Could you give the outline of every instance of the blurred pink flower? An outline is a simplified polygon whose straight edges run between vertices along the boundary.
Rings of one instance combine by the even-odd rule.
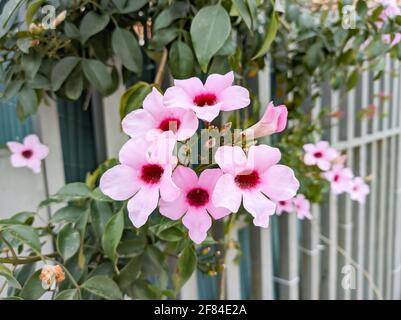
[[[155,88],[153,88],[151,93],[148,94],[143,103],[143,109],[139,109],[131,112],[122,120],[122,127],[125,133],[134,138],[137,137],[144,137],[150,140],[152,140],[159,135],[169,130],[173,132],[177,140],[180,141],[190,138],[196,131],[198,127],[198,120],[194,112],[180,108],[167,108],[163,103],[163,95]]]
[[[172,177],[173,181],[181,190],[181,195],[175,200],[171,202],[160,200],[160,213],[169,218],[175,220],[182,218],[183,223],[189,231],[189,236],[194,242],[198,244],[204,241],[212,224],[212,219],[219,219],[231,213],[228,209],[215,207],[211,200],[213,191],[215,187],[217,180],[221,177],[222,173],[220,169],[207,169],[203,171],[198,179],[196,173],[192,169],[180,165],[175,170]]]
[[[172,170],[176,165],[177,159],[171,155],[175,142],[171,134],[167,132],[159,137],[155,145],[151,145],[143,139],[131,139],[124,144],[119,154],[119,160],[121,164],[113,167],[104,173],[100,180],[100,188],[103,193],[115,200],[121,201],[129,199],[127,206],[130,218],[134,226],[138,228],[145,224],[150,214],[156,209],[159,199],[159,191],[161,196],[164,200],[171,201],[177,199],[180,194],[180,189],[172,182]],[[147,151],[151,151],[149,155]]]
[[[307,165],[316,165],[323,171],[329,170],[331,166],[331,162],[339,156],[339,154],[337,150],[331,147],[327,141],[320,141],[316,144],[306,144],[302,147],[306,153],[304,157],[304,163]]]
[[[13,167],[27,167],[31,169],[34,173],[39,173],[41,170],[41,161],[46,158],[49,152],[49,148],[45,145],[40,143],[38,136],[34,134],[32,134],[25,137],[22,143],[14,141],[7,142],[7,146],[12,153],[11,158],[11,163]]]
[[[361,204],[365,203],[366,197],[370,192],[370,188],[369,187],[364,181],[361,177],[355,177],[351,182],[349,193],[350,193],[350,198],[353,200],[360,202]]]
[[[401,40],[401,33],[397,33],[393,36],[390,34],[384,34],[382,37],[382,38],[384,42],[393,46],[397,45]]]
[[[298,218],[302,220],[305,218],[309,219],[313,219],[310,209],[310,201],[306,199],[304,195],[302,194],[298,194],[293,200],[294,207]]]
[[[293,207],[292,199],[288,200],[284,200],[278,201],[276,203],[276,213],[277,215],[281,215],[284,212],[289,213],[293,212],[294,208]]]
[[[353,176],[352,172],[349,168],[345,168],[341,165],[334,165],[330,172],[328,171],[323,173],[323,177],[331,183],[331,189],[332,193],[337,194],[341,194],[341,193],[350,191],[351,184]]]
[[[294,197],[299,187],[299,183],[294,174],[293,170],[286,166],[277,164],[282,156],[279,149],[264,145],[250,146],[247,157],[240,147],[223,146],[216,151],[215,158],[216,162],[222,170],[224,174],[218,180],[214,191],[212,197],[213,204],[217,207],[222,207],[226,208],[232,212],[237,212],[243,199],[243,207],[254,217],[253,221],[255,225],[267,228],[269,224],[269,217],[275,213],[276,207],[276,202],[283,200],[288,200]]]
[[[266,108],[265,112],[259,121],[254,125],[244,131],[245,134],[251,134],[255,139],[261,137],[270,135],[274,133],[282,132],[285,128],[287,123],[288,110],[287,110],[286,106],[282,105],[278,106],[274,106],[273,102],[270,102]]]
[[[384,8],[385,9],[381,12],[380,17],[382,20],[386,20],[390,18],[394,18],[396,16],[401,15],[401,10],[399,6],[398,5],[396,0],[381,0],[381,3],[380,3]]]
[[[234,81],[234,73],[231,71],[224,75],[216,74],[210,74],[204,85],[199,78],[195,77],[183,80],[174,80],[174,86],[167,89],[163,99],[165,105],[170,108],[182,108],[192,110],[196,113],[197,117],[205,121],[210,122],[218,116],[221,111],[230,111],[244,108],[250,104],[249,92],[246,88],[236,85],[232,85]]]

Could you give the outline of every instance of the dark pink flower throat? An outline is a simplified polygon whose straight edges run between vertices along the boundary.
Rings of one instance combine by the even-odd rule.
[[[187,193],[187,200],[190,205],[196,207],[201,207],[208,203],[209,199],[209,193],[205,190],[201,188],[195,188],[193,189]]]
[[[159,125],[159,129],[163,131],[167,131],[172,130],[170,131],[176,132],[179,128],[181,124],[181,122],[180,120],[176,118],[170,117],[171,118],[166,118],[162,120],[162,121]]]
[[[215,104],[217,99],[215,94],[211,93],[203,93],[198,95],[194,98],[194,102],[197,106],[202,107],[207,106],[211,106]]]
[[[160,165],[156,164],[147,164],[142,167],[141,178],[143,181],[149,184],[154,184],[159,183],[163,174],[164,170]]]
[[[319,151],[317,152],[315,152],[314,155],[315,158],[322,158],[323,157],[323,153]]]
[[[27,159],[30,159],[32,157],[33,153],[33,151],[28,149],[29,150],[25,150],[22,152],[22,156]]]
[[[235,182],[239,188],[244,189],[251,189],[258,185],[260,181],[260,178],[258,172],[254,171],[253,170],[250,174],[246,174],[238,175],[235,177]]]

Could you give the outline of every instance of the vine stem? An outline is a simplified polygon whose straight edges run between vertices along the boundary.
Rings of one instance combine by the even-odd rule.
[[[164,75],[165,68],[167,61],[168,50],[165,48],[164,47],[162,57],[160,63],[158,67],[157,73],[154,80],[154,83],[160,86],[162,85],[162,83]]]
[[[23,264],[27,264],[31,263],[45,259],[49,259],[50,258],[55,257],[59,254],[55,253],[52,253],[44,256],[40,255],[35,256],[31,256],[16,258],[1,258],[0,256],[0,263],[5,263],[15,265]]]

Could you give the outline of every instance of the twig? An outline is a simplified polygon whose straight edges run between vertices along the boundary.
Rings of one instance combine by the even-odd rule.
[[[159,65],[158,68],[157,73],[154,80],[154,83],[160,86],[162,85],[162,83],[164,75],[165,67],[167,62],[167,58],[168,52],[166,48],[163,49],[163,54]]]
[[[16,259],[14,258],[1,258],[0,256],[0,263],[13,264],[11,265],[27,264],[31,263],[45,259],[55,257],[59,254],[56,253],[52,253],[44,256],[39,255],[35,256],[21,257]]]

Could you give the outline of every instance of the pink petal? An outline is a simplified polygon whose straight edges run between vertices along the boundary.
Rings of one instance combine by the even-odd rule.
[[[209,202],[206,207],[208,212],[210,213],[210,214],[215,220],[220,219],[230,214],[231,212],[230,210],[222,207],[216,207],[210,202]]]
[[[129,213],[129,217],[135,227],[139,228],[145,224],[150,214],[156,209],[159,199],[159,191],[157,187],[152,187],[150,188],[146,187],[142,187],[128,202],[127,208]]]
[[[276,208],[276,204],[272,201],[265,197],[261,192],[257,191],[251,192],[243,192],[243,203],[244,207],[254,218],[254,225],[262,227],[267,228],[269,224],[269,217],[275,213]]]
[[[230,174],[225,174],[220,177],[216,184],[215,188],[212,195],[212,202],[215,207],[222,207],[227,209],[234,213],[237,212],[241,204],[242,195],[240,190],[236,186],[234,181],[234,177]]]
[[[141,186],[140,181],[138,177],[138,173],[131,168],[125,165],[116,165],[110,169],[105,172],[101,177],[99,186],[102,192],[110,197],[115,200],[121,201],[122,200],[126,200],[136,193]]]
[[[182,221],[184,225],[189,231],[189,236],[195,243],[199,244],[204,241],[207,236],[207,232],[210,228],[212,224],[211,217],[207,213],[205,209],[196,209],[190,206]]]
[[[146,135],[148,131],[156,127],[156,121],[154,117],[148,111],[141,109],[133,111],[125,116],[122,122],[122,127],[124,132],[131,137],[141,137]]]
[[[161,111],[165,109],[165,107],[163,103],[163,96],[156,88],[152,88],[152,90],[146,97],[143,102],[143,106],[144,110],[148,111],[154,118],[154,119],[158,119],[159,116]]]
[[[218,95],[218,101],[222,103],[221,110],[226,111],[230,111],[240,109],[245,107],[250,104],[249,92],[247,89],[240,86],[231,86],[226,89]]]
[[[245,169],[247,165],[247,160],[246,156],[244,152],[240,147],[236,146],[232,147],[233,146],[223,146],[218,148],[215,154],[215,161],[224,172],[228,172],[235,175]]]
[[[257,146],[250,146],[248,154],[248,167],[259,170],[258,172],[262,173],[272,166],[276,164],[280,161],[281,157],[281,153],[278,148],[274,148],[267,145],[259,145]]]
[[[331,165],[332,164],[328,161],[323,159],[319,160],[317,162],[318,167],[323,171],[326,171],[330,169]]]
[[[201,174],[199,178],[198,185],[198,186],[203,188],[208,191],[211,195],[213,191],[216,184],[218,180],[222,175],[222,173],[221,169],[205,169]]]
[[[189,95],[185,90],[179,87],[171,87],[166,90],[166,91],[164,95],[163,100],[164,103],[167,108],[178,108],[191,109],[194,105],[194,104],[193,100],[194,96]]]
[[[306,153],[304,157],[304,163],[307,165],[315,165],[316,163],[317,162],[315,157],[311,154],[310,153]]]
[[[31,170],[35,173],[40,173],[41,171],[41,163],[40,159],[34,158],[32,158],[28,160],[27,165],[28,168],[33,169]]]
[[[18,153],[13,153],[15,154],[12,154],[10,159],[11,161],[12,166],[18,168],[18,167],[22,167],[27,166],[27,162],[28,163],[27,159],[22,156],[22,155]]]
[[[180,165],[174,170],[172,177],[174,183],[185,193],[196,186],[198,182],[198,178],[195,172],[195,171],[190,168]]]
[[[207,92],[211,92],[217,94],[229,87],[233,84],[234,80],[234,73],[231,71],[224,75],[218,74],[213,74],[209,75],[206,81],[204,86]]]
[[[282,165],[274,165],[267,170],[262,176],[261,191],[265,193],[268,197],[275,201],[288,200],[294,197],[299,187],[299,181],[295,178],[294,171],[290,168],[286,166]]]
[[[49,148],[45,145],[41,144],[37,144],[33,149],[33,157],[37,158],[37,159],[41,160],[45,158],[46,158],[49,153]]]
[[[199,78],[195,77],[190,77],[192,78],[181,80],[174,80],[174,84],[175,86],[183,89],[189,96],[193,98],[198,94],[204,92],[204,88],[203,84]]]
[[[163,165],[171,164],[175,166],[177,159],[173,155],[173,151],[176,145],[176,140],[174,135],[172,131],[166,131],[157,136],[157,139],[153,142],[148,150],[151,151],[151,155],[149,161],[157,163]]]
[[[180,196],[181,192],[177,185],[173,183],[172,176],[172,170],[171,165],[167,165],[164,169],[164,172],[161,180],[160,187],[160,194],[162,198],[166,201],[172,201],[176,199]]]
[[[304,150],[309,153],[313,153],[317,150],[316,149],[315,145],[311,144],[305,144],[303,147]]]
[[[181,125],[177,132],[177,138],[180,142],[181,141],[188,139],[194,135],[198,129],[199,123],[198,119],[196,115],[192,110],[187,110],[183,115],[181,119]]]
[[[192,109],[196,114],[197,117],[202,120],[209,122],[213,121],[219,114],[220,113],[221,103],[218,103],[212,106],[207,106],[201,107],[193,106]]]
[[[326,141],[320,141],[316,144],[316,148],[320,150],[324,151],[329,148],[330,148],[330,146],[328,142]]]
[[[7,141],[7,146],[11,152],[16,153],[22,152],[25,148],[26,147],[22,144],[18,142],[12,141],[8,142]]]
[[[161,198],[159,204],[160,212],[161,214],[173,220],[176,220],[181,218],[188,209],[188,204],[185,199],[185,195],[182,193],[176,200],[172,201],[165,201]]]
[[[144,140],[140,138],[135,138],[127,141],[122,147],[119,153],[119,159],[120,163],[135,169],[139,171],[142,165],[148,161],[147,156],[147,152],[149,148],[149,144]]]
[[[40,144],[40,141],[37,135],[33,134],[29,135],[24,138],[24,145],[33,149],[35,147],[39,144]]]

